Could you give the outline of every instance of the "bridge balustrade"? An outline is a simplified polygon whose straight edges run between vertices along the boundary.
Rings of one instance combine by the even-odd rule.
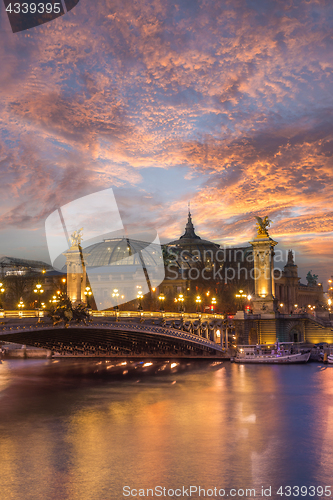
[[[112,310],[102,311],[97,311],[91,310],[90,312],[91,316],[98,318],[106,317],[123,318],[154,318],[177,319],[181,318],[184,320],[192,320],[199,319],[203,320],[220,319],[224,319],[224,315],[219,314],[189,313],[160,312],[142,311],[116,311]],[[0,310],[0,318],[8,317],[16,318],[43,317],[47,315],[47,311],[35,309],[37,310],[21,310],[23,311],[15,310]]]

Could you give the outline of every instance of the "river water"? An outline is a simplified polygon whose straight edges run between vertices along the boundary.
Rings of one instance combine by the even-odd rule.
[[[148,491],[148,498],[220,498],[253,498],[253,492],[246,493],[246,489],[254,488],[255,498],[267,497],[271,491],[271,498],[286,498],[276,492],[288,493],[287,486],[295,487],[290,498],[319,498],[322,487],[333,486],[333,367],[310,363],[306,365],[272,366],[201,363],[174,367],[162,366],[156,374],[140,372],[134,376],[114,376],[103,363],[84,361],[79,365],[71,361],[15,360],[0,363],[0,500],[103,500],[129,498],[147,498],[147,490],[162,486],[167,490]],[[322,498],[333,498],[326,488]],[[304,486],[302,495],[296,495],[297,487]],[[202,487],[201,493],[188,489]]]

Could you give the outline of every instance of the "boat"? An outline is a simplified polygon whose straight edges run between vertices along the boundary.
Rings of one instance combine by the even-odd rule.
[[[236,363],[247,363],[276,364],[305,363],[310,359],[311,349],[303,349],[299,346],[295,346],[294,343],[289,342],[281,343],[277,342],[274,344],[246,345],[239,345],[235,357],[230,360]]]
[[[328,354],[327,361],[329,364],[333,364],[333,354],[330,354],[329,356]]]

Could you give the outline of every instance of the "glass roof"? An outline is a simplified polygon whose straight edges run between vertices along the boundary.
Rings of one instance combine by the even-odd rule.
[[[155,266],[161,263],[161,250],[159,245],[155,245],[151,243],[131,239],[123,237],[125,238],[108,239],[85,248],[83,252],[86,264],[89,267],[106,266],[117,265],[122,266],[126,265],[151,266]]]

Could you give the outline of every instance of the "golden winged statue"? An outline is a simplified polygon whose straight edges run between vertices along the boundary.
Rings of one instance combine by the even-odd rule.
[[[257,219],[257,223],[256,226],[258,231],[257,236],[261,236],[269,237],[268,231],[267,228],[270,227],[270,223],[273,222],[267,217],[269,216],[265,216],[263,219],[257,216],[254,217]]]
[[[74,231],[71,235],[71,245],[74,246],[79,246],[83,238],[81,233],[83,229],[84,228],[82,228],[77,231]]]

